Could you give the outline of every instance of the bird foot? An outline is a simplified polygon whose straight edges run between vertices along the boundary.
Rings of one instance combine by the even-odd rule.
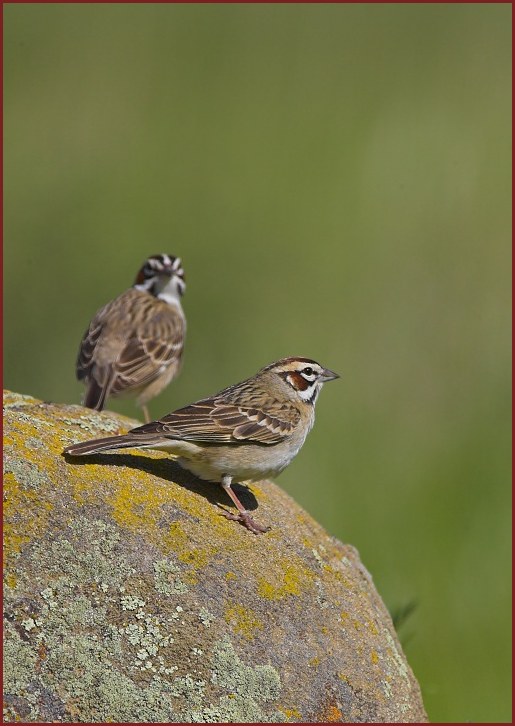
[[[265,533],[272,528],[269,526],[264,526],[254,520],[248,512],[240,512],[236,514],[231,513],[224,509],[223,508],[221,514],[227,518],[234,521],[238,521],[246,527],[250,531],[255,534]]]

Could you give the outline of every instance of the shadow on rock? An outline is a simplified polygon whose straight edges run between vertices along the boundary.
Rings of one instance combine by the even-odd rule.
[[[204,497],[213,504],[224,509],[226,504],[230,503],[231,513],[234,508],[230,500],[219,484],[204,481],[182,467],[175,460],[161,459],[151,459],[147,457],[134,454],[120,453],[113,452],[108,454],[93,454],[86,457],[76,457],[66,454],[62,454],[68,463],[81,466],[89,464],[106,465],[133,468],[154,475],[183,487]],[[254,495],[248,487],[239,483],[233,483],[232,488],[244,506],[250,511],[257,509],[258,503]]]

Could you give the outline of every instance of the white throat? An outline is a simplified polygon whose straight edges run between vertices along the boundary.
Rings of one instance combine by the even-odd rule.
[[[160,292],[158,293],[157,297],[168,304],[175,305],[181,308],[180,295],[177,290],[178,289],[171,290],[165,288]]]
[[[173,274],[172,277],[164,276],[159,276],[152,278],[134,286],[138,290],[155,294],[158,299],[162,300],[168,304],[182,308],[180,300],[181,296],[180,289],[180,283]]]
[[[319,393],[320,388],[315,381],[309,387],[304,390],[298,390],[298,394],[303,401],[309,402],[313,404],[315,403]]]

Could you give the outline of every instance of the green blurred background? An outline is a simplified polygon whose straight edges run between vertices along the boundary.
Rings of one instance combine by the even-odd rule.
[[[356,546],[391,612],[416,602],[418,606],[399,631],[432,721],[510,721],[510,396],[511,6],[507,4],[307,5],[5,4],[5,386],[47,400],[78,403],[83,391],[73,372],[80,337],[96,309],[129,286],[146,255],[162,251],[182,256],[188,283],[184,304],[189,326],[183,373],[150,407],[154,417],[246,377],[273,360],[286,355],[310,356],[343,374],[341,380],[326,387],[318,403],[317,424],[297,461],[280,477],[280,483],[335,536]],[[132,416],[140,415],[131,401],[114,401],[109,407]]]

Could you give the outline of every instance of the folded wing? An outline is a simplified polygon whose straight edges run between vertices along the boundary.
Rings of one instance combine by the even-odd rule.
[[[289,416],[282,416],[281,411],[264,414],[260,409],[232,404],[214,397],[189,405],[170,414],[158,421],[149,423],[132,430],[131,433],[154,433],[177,439],[210,444],[236,444],[244,442],[253,442],[268,445],[277,444],[290,436],[295,428],[300,414],[295,410],[289,411]]]

